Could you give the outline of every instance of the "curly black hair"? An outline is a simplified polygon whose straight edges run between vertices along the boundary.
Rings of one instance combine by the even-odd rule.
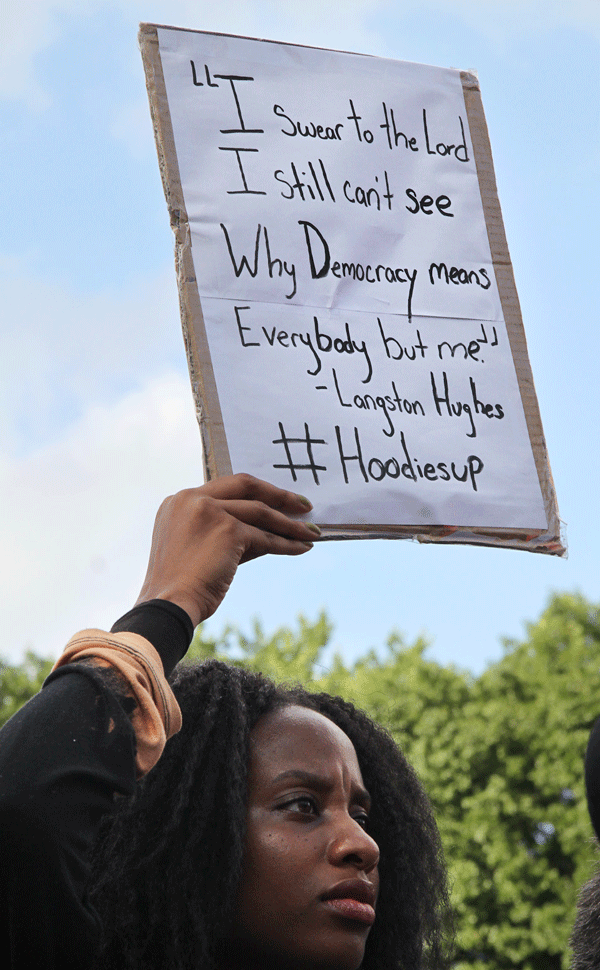
[[[171,683],[183,713],[183,730],[169,741],[161,759],[117,813],[104,823],[95,853],[92,899],[101,916],[106,935],[97,966],[103,970],[210,970],[218,965],[217,942],[225,937],[240,876],[244,844],[250,731],[262,715],[290,703],[311,708],[333,721],[353,742],[366,786],[373,799],[368,830],[380,847],[380,890],[376,921],[369,936],[361,970],[432,970],[446,966],[451,922],[445,870],[437,827],[428,800],[414,772],[389,734],[350,703],[324,693],[310,693],[301,687],[277,685],[261,675],[215,660],[196,665],[181,665]]]
[[[600,970],[600,868],[587,883],[580,889],[577,902],[577,913],[570,941],[572,952],[571,970]]]

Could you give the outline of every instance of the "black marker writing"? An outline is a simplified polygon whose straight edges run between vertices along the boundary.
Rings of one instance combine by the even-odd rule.
[[[260,134],[264,133],[264,129],[256,128],[247,128],[245,124],[241,109],[239,98],[234,82],[243,82],[254,81],[254,77],[248,76],[229,75],[221,74],[214,74],[213,77],[230,81],[231,89],[235,103],[240,124],[240,128],[221,129],[221,134],[240,133],[247,133]]]
[[[419,199],[415,191],[411,188],[406,188],[406,194],[412,202],[413,206],[406,205],[406,209],[410,212],[414,214],[421,212],[427,215],[432,215],[433,211],[432,207],[434,200],[432,196],[425,194]],[[435,206],[440,215],[453,218],[454,214],[448,211],[453,203],[447,195],[441,194],[435,200]]]
[[[335,429],[338,452],[345,483],[350,484],[350,472],[360,475],[366,483],[373,481],[381,481],[386,478],[411,480],[416,483],[420,478],[431,482],[439,480],[447,482],[453,480],[465,483],[469,482],[473,490],[477,492],[477,477],[484,469],[484,462],[477,455],[469,455],[459,471],[460,465],[453,461],[420,463],[416,458],[410,455],[404,432],[400,431],[400,442],[402,453],[386,458],[373,457],[369,459],[364,457],[358,428],[354,427],[354,445],[345,445],[342,441],[340,427],[336,425]]]
[[[359,142],[365,141],[367,144],[371,144],[374,138],[373,134],[369,129],[363,128],[362,131],[358,122],[362,120],[362,116],[358,115],[355,109],[352,99],[349,99],[351,113],[348,117],[348,120],[354,121]]]
[[[346,199],[353,204],[357,203],[366,207],[376,206],[377,210],[380,210],[382,198],[387,201],[387,208],[391,211],[392,207],[391,202],[393,195],[390,190],[390,188],[387,171],[384,171],[384,178],[386,191],[383,193],[383,185],[381,188],[381,194],[377,187],[371,187],[367,189],[360,186],[353,188],[350,181],[346,180],[343,187],[343,192]],[[375,175],[375,182],[379,183],[379,177]]]
[[[249,189],[244,169],[240,155],[241,152],[252,153],[257,153],[258,149],[254,148],[228,147],[219,146],[219,150],[224,151],[230,151],[236,154],[238,165],[244,188],[236,190],[228,190],[227,194],[245,194],[266,195],[266,191],[255,190]]]
[[[371,284],[384,282],[396,284],[409,283],[407,306],[408,320],[412,319],[412,300],[417,271],[398,267],[394,268],[383,264],[363,264],[357,261],[332,261],[329,244],[321,231],[311,222],[304,220],[298,220],[298,224],[304,227],[304,231],[310,270],[312,279],[320,279],[326,277],[329,272],[338,279],[349,278],[360,282],[364,281]]]
[[[423,123],[426,147],[427,154],[445,156],[453,155],[459,161],[465,163],[469,161],[464,125],[461,117],[458,118],[461,130],[462,139],[460,143],[456,144],[449,144],[442,141],[438,142],[433,150],[431,147],[426,109],[423,109]]]
[[[485,403],[478,398],[477,388],[474,380],[470,377],[470,387],[472,399],[472,403],[459,400],[453,400],[454,395],[451,396],[447,374],[443,371],[441,380],[436,381],[434,373],[430,371],[430,376],[433,398],[438,415],[446,414],[450,417],[460,417],[463,413],[468,416],[471,430],[466,436],[473,438],[478,436],[474,419],[474,415],[482,414],[489,419],[496,418],[500,420],[504,418],[504,411],[502,405],[498,404]]]
[[[410,137],[403,132],[397,130],[394,117],[394,111],[390,108],[391,127],[388,118],[388,110],[385,102],[382,102],[384,114],[384,122],[379,126],[386,131],[388,146],[391,150],[398,147],[401,138],[405,149],[409,149],[414,152],[419,151],[417,140],[415,136]],[[393,138],[391,129],[393,129]]]
[[[290,264],[285,260],[271,255],[271,251],[268,231],[266,226],[257,225],[252,263],[246,255],[242,254],[238,262],[235,256],[228,230],[222,222],[220,226],[224,235],[228,252],[236,278],[240,277],[245,270],[253,279],[257,276],[259,269],[260,241],[263,237],[265,250],[268,274],[271,279],[276,275],[281,278],[284,274],[291,278],[292,288],[290,293],[285,295],[287,299],[292,299],[296,292],[296,270],[294,262]]]
[[[316,376],[322,370],[322,355],[327,354],[337,354],[346,356],[363,355],[366,367],[365,377],[360,382],[367,385],[372,379],[373,367],[366,342],[354,340],[348,321],[344,325],[343,336],[335,336],[322,329],[317,316],[313,316],[313,329],[305,332],[290,332],[276,326],[268,327],[264,325],[260,326],[260,331],[249,326],[242,326],[240,322],[239,311],[248,307],[235,307],[240,341],[243,347],[262,346],[258,338],[261,331],[270,347],[278,346],[287,349],[299,349],[305,346],[312,354],[316,363],[316,369],[306,369],[309,376]],[[252,336],[245,336],[246,333]]]
[[[416,400],[410,401],[406,399],[401,400],[394,380],[391,384],[392,393],[384,395],[360,394],[354,394],[351,401],[345,401],[336,370],[331,368],[338,400],[342,407],[354,407],[363,410],[383,411],[388,425],[382,429],[384,435],[391,438],[395,433],[395,427],[390,414],[398,413],[425,416],[425,411],[420,401]]]
[[[425,357],[425,352],[429,346],[423,344],[419,330],[416,331],[417,338],[417,342],[410,345],[403,345],[394,337],[386,335],[380,318],[377,316],[378,327],[385,349],[387,357],[394,360],[400,360],[404,358],[413,361],[417,358],[417,351],[420,353],[421,359]]]
[[[324,193],[327,192],[332,202],[336,201],[323,161],[319,158],[320,178],[310,160],[307,166],[312,177],[312,182],[304,170],[299,174],[294,162],[289,163],[294,181],[289,181],[281,176],[285,174],[283,169],[279,169],[274,172],[274,177],[279,183],[287,186],[289,192],[281,192],[282,197],[289,200],[293,199],[297,192],[302,201],[306,201],[308,195],[314,201],[318,195],[321,201],[325,201],[326,197]],[[302,181],[300,176],[304,176],[306,180]]]
[[[292,137],[299,135],[303,137],[317,138],[323,140],[341,140],[340,130],[344,127],[343,123],[339,123],[332,126],[324,126],[311,121],[302,125],[301,121],[295,122],[284,113],[283,109],[280,105],[274,104],[273,111],[276,116],[283,118],[288,122],[290,130],[286,130],[286,128],[281,128],[281,132],[286,135]]]
[[[440,342],[438,345],[438,353],[439,359],[443,359],[449,353],[451,358],[454,358],[457,352],[462,351],[462,359],[467,359],[476,360],[483,363],[483,359],[479,357],[482,345],[489,344],[490,348],[498,345],[498,341],[496,328],[492,325],[493,341],[489,342],[486,331],[483,324],[480,324],[481,332],[481,336],[476,339],[472,339],[468,343],[460,342],[453,344],[447,341]]]
[[[429,276],[432,286],[435,282],[433,273],[437,273],[437,280],[439,281],[443,279],[447,284],[452,283],[456,285],[473,284],[477,284],[484,290],[490,289],[491,283],[490,279],[486,269],[481,267],[478,271],[451,266],[449,270],[447,266],[444,262],[437,263],[431,262],[429,270]]]
[[[287,463],[273,464],[274,468],[282,469],[286,468],[290,471],[293,481],[297,482],[297,470],[307,470],[312,473],[315,484],[319,485],[318,471],[327,471],[326,465],[316,465],[313,453],[313,445],[324,445],[328,443],[323,439],[311,438],[308,424],[304,422],[304,437],[291,438],[286,435],[282,422],[278,422],[281,437],[272,441],[273,444],[283,444],[287,459]],[[303,445],[306,449],[307,463],[297,463],[293,461],[290,445]]]
[[[244,335],[244,331],[250,332],[252,328],[241,325],[240,311],[245,310],[249,310],[250,306],[234,306],[234,310],[241,343],[243,347],[260,346],[260,342],[256,342],[247,341]]]
[[[204,82],[202,82],[197,79],[197,75],[195,65],[193,60],[190,60],[191,70],[192,68],[192,74],[193,84],[200,87],[204,86]],[[210,74],[207,64],[204,65],[205,69],[206,83],[208,87],[219,87],[219,85],[212,81],[211,82]]]

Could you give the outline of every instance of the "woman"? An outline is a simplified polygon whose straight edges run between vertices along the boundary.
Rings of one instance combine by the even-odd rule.
[[[579,892],[577,902],[577,913],[570,941],[573,956],[571,970],[600,970],[600,867]],[[597,843],[600,839],[600,717],[592,728],[585,756],[585,782],[588,808]]]
[[[73,638],[43,690],[4,727],[0,751],[0,840],[5,946],[14,967],[211,968],[218,970],[341,970],[438,967],[443,965],[443,925],[447,912],[445,880],[436,827],[426,798],[409,766],[388,735],[341,699],[278,687],[261,677],[215,662],[178,670],[171,689],[165,679],[185,653],[195,625],[212,614],[222,600],[240,563],[267,553],[295,555],[308,551],[317,528],[296,518],[311,508],[306,499],[245,476],[232,476],[166,499],[157,515],[147,575],[137,604],[110,632],[84,631]]]

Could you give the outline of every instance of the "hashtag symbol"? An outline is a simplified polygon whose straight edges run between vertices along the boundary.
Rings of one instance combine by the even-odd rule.
[[[282,423],[279,421],[280,438],[273,440],[273,444],[283,444],[287,459],[287,463],[273,465],[274,468],[286,468],[290,470],[293,481],[296,482],[297,478],[296,472],[299,470],[311,470],[315,484],[319,485],[318,471],[327,471],[326,466],[316,465],[313,453],[313,446],[318,444],[325,445],[326,441],[322,439],[315,439],[310,437],[309,427],[307,423],[304,424],[305,433],[304,437],[294,438],[288,438],[286,434]],[[305,445],[308,459],[308,463],[299,464],[293,461],[290,445]]]

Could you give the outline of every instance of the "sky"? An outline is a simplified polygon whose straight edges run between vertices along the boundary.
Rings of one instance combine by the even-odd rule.
[[[224,604],[205,629],[215,635],[231,622],[249,634],[257,617],[267,631],[326,609],[335,627],[331,646],[349,663],[371,648],[380,650],[393,629],[409,643],[422,634],[430,640],[429,657],[478,673],[503,654],[503,638],[521,638],[555,591],[576,591],[600,603],[598,493],[598,365],[600,354],[598,283],[598,182],[600,155],[600,0],[344,0],[246,0],[142,2],[127,0],[10,0],[0,6],[0,207],[1,348],[0,355],[0,579],[4,597],[0,657],[18,663],[26,649],[56,657],[71,634],[87,626],[106,629],[135,602],[143,579],[155,512],[165,495],[202,482],[202,457],[179,320],[171,231],[157,164],[137,35],[139,21],[247,35],[478,71],[498,185],[545,435],[569,551],[567,560],[515,550],[425,546],[405,541],[322,543],[298,560],[263,559],[242,567]]]

